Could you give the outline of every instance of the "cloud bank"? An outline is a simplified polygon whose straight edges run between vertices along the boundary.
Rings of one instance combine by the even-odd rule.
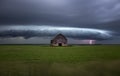
[[[33,25],[29,26],[24,26],[20,25],[22,26],[2,26],[0,29],[0,37],[2,38],[17,37],[24,37],[26,39],[33,37],[52,37],[56,36],[56,35],[61,33],[62,34],[69,38],[78,39],[87,39],[100,40],[104,40],[111,39],[113,37],[114,33],[115,32],[110,31],[97,29],[87,28],[68,27],[64,27],[48,26],[34,26],[36,25],[32,26]]]

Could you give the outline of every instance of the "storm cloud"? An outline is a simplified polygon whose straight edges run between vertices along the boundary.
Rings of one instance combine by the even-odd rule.
[[[32,26],[12,26],[4,27],[4,26],[0,28],[1,29],[0,32],[0,37],[24,37],[25,39],[33,37],[53,37],[57,35],[58,34],[62,34],[69,38],[78,39],[87,39],[100,40],[104,40],[109,39],[113,37],[113,32],[104,30],[95,29],[85,28],[81,28],[67,27],[63,27],[47,26],[34,26],[30,25]]]
[[[79,24],[87,25],[99,23],[108,22],[120,19],[120,1],[118,0],[1,0],[0,3],[0,23],[3,24],[67,24],[74,25],[74,26]]]
[[[102,43],[106,42],[107,43],[111,42],[112,43],[120,42],[120,29],[119,31],[120,25],[120,0],[0,0],[0,39],[3,38],[9,38],[13,37],[18,38],[16,37],[22,37],[26,39],[24,40],[28,40],[29,38],[38,37],[43,38],[43,42],[44,40],[45,42],[44,37],[53,37],[58,34],[61,33],[65,35],[66,37],[76,39],[86,39],[101,40],[105,40],[100,42]],[[16,39],[16,40],[17,41],[19,39]]]

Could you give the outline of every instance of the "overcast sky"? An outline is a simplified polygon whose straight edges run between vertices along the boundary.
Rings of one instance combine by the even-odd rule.
[[[78,43],[76,44],[83,43],[87,43],[87,40],[95,40],[97,44],[98,43],[113,44],[120,44],[120,29],[119,31],[120,25],[120,0],[0,0],[0,44],[7,44],[7,43],[11,44],[15,43],[19,44],[30,43],[30,44],[49,43],[52,38],[56,35],[60,33],[64,34],[69,40],[69,43]]]

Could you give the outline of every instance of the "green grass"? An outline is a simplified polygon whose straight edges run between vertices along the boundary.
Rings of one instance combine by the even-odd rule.
[[[63,47],[51,47],[47,46],[31,45],[0,45],[0,76],[120,76],[120,45],[108,45],[90,46],[81,46]]]

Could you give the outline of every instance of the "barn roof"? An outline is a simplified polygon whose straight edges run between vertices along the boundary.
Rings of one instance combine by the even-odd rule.
[[[62,34],[58,34],[53,40],[59,37],[60,36],[61,36],[66,40],[68,39]]]

